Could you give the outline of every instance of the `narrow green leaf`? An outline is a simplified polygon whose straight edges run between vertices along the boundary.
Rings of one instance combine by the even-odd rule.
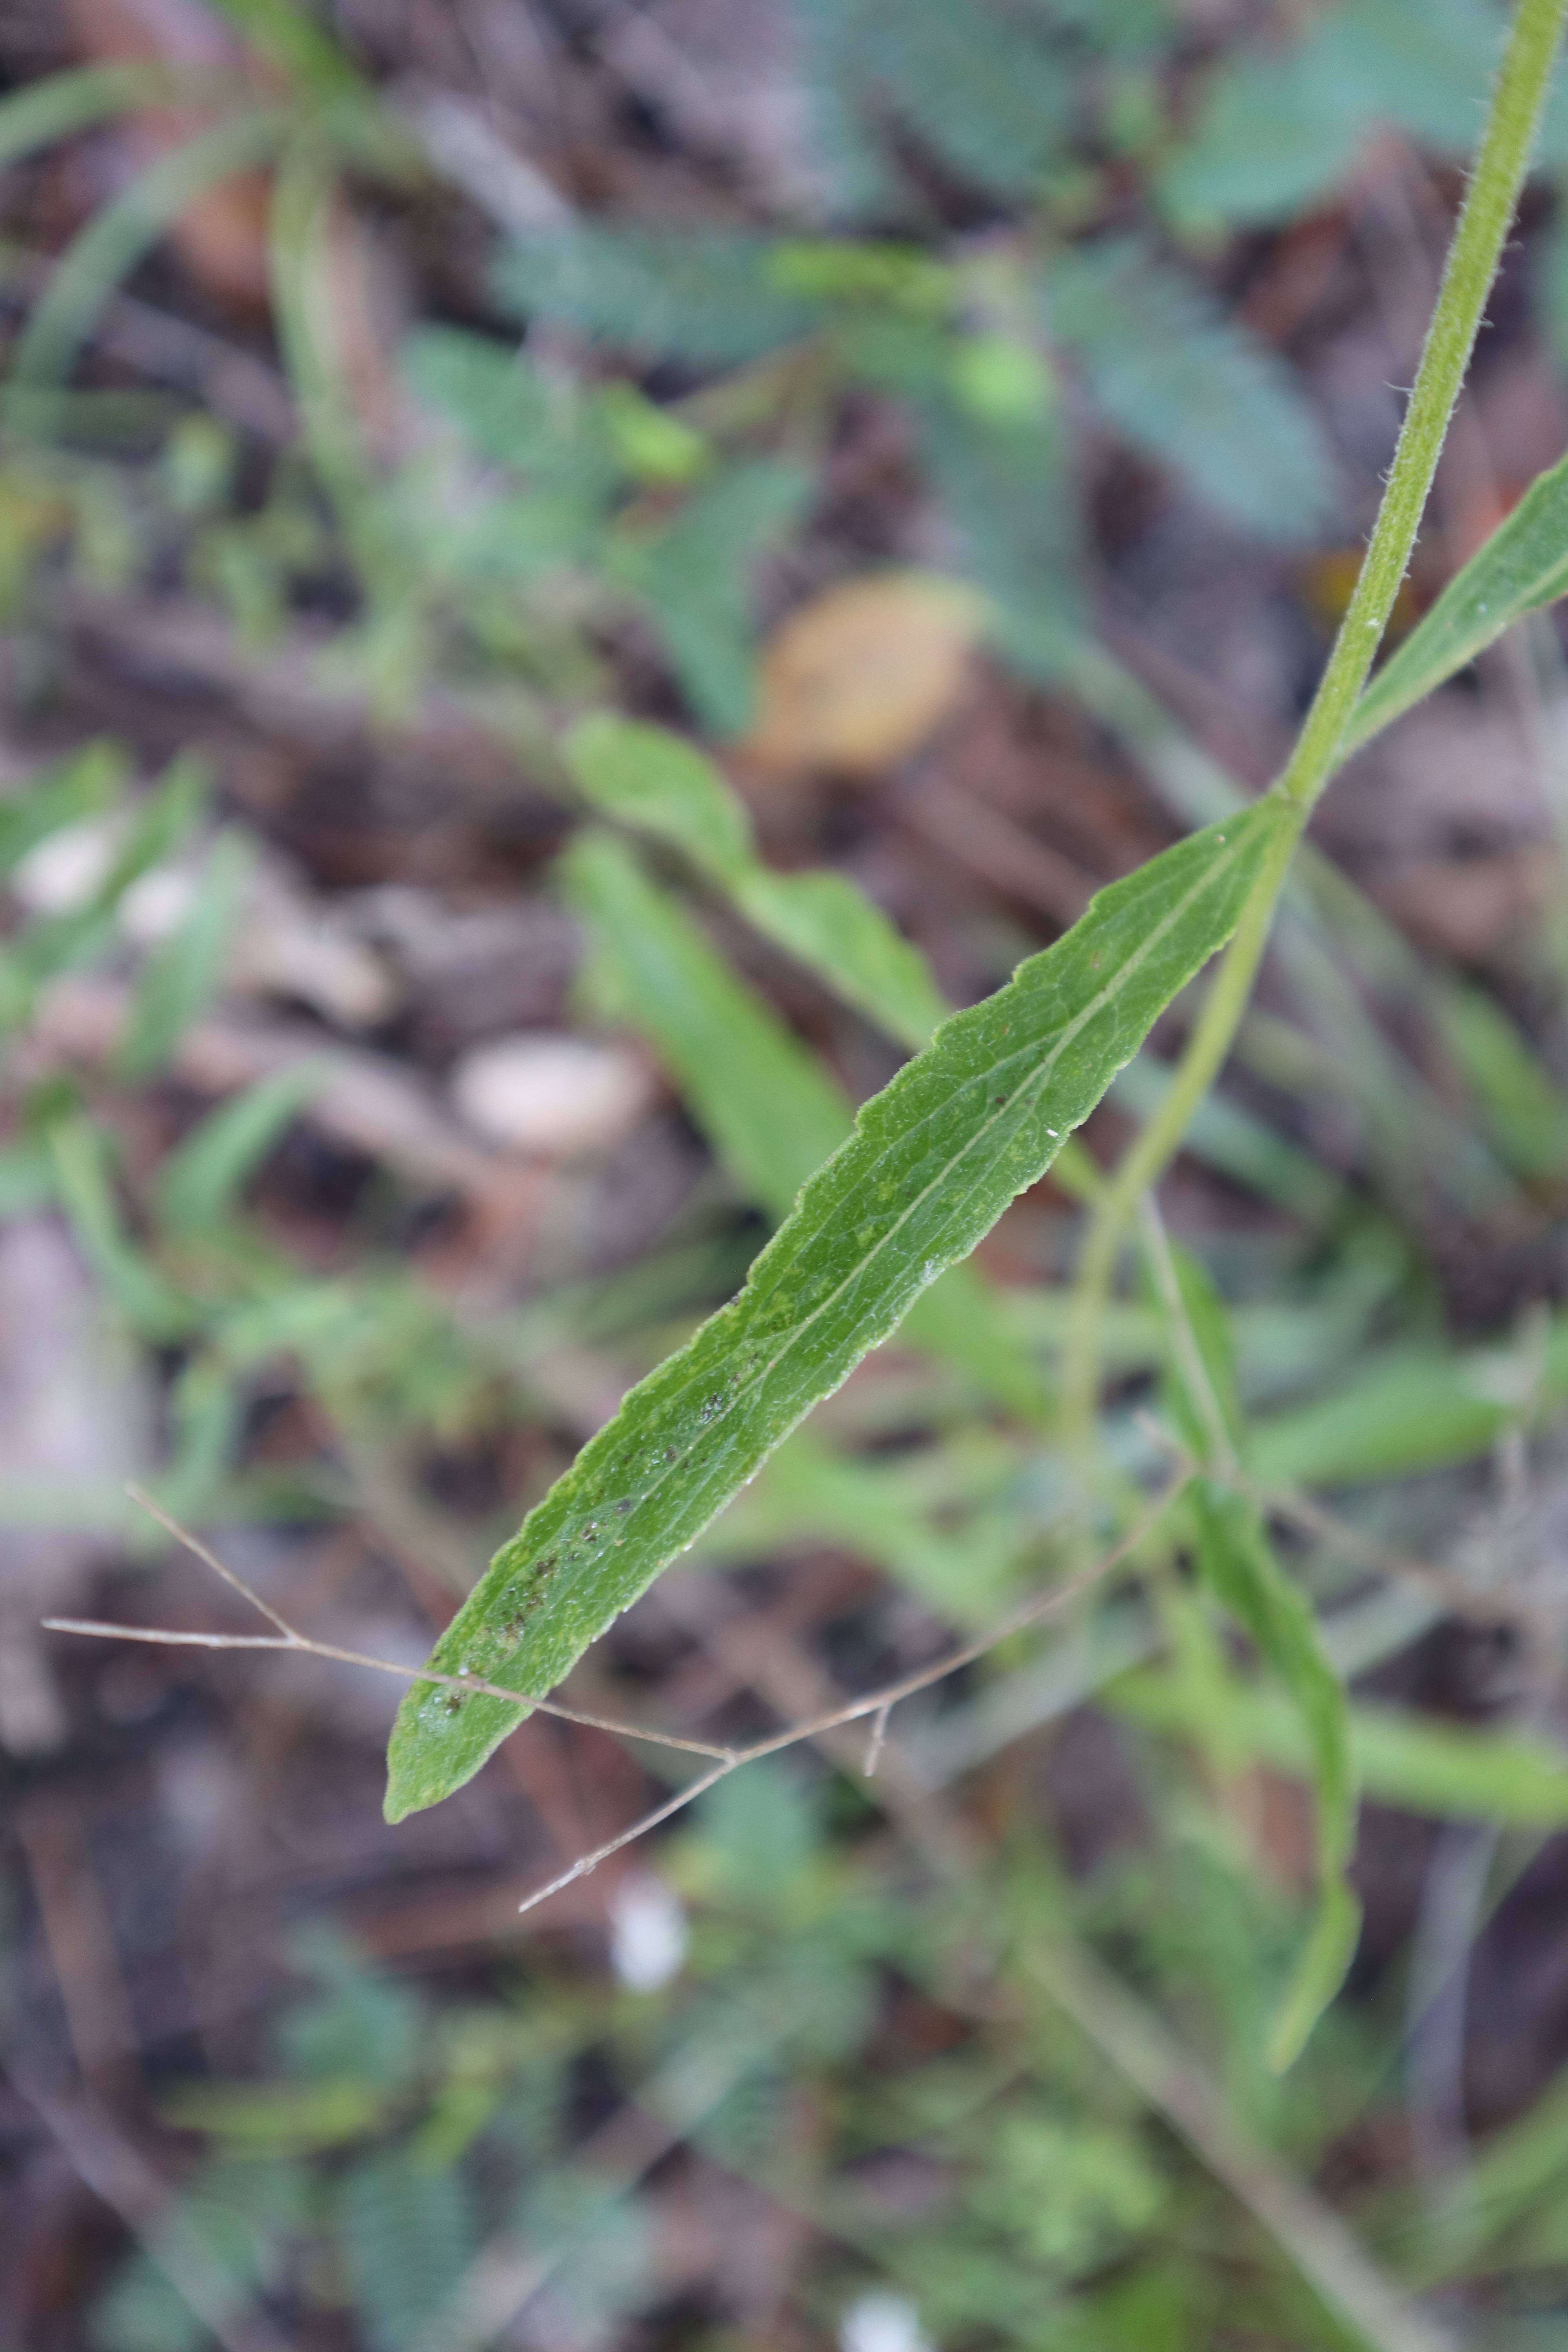
[[[115,802],[128,780],[129,761],[121,748],[102,739],[88,744],[29,780],[25,785],[0,799],[0,875],[8,874],[35,845],[63,826],[102,814]]]
[[[169,1230],[195,1230],[214,1225],[229,1211],[241,1187],[298,1112],[327,1082],[331,1072],[324,1059],[310,1059],[272,1074],[228,1099],[205,1118],[164,1160],[157,1177],[159,1221]]]
[[[1454,1355],[1436,1346],[1398,1346],[1369,1354],[1326,1394],[1254,1422],[1247,1456],[1252,1475],[1269,1487],[1369,1485],[1471,1460],[1486,1452],[1507,1422],[1507,1401],[1486,1377],[1487,1365],[1480,1357]]]
[[[921,951],[902,939],[883,913],[848,878],[830,873],[778,874],[762,865],[757,854],[749,814],[715,764],[692,744],[666,730],[603,713],[581,722],[563,746],[566,764],[579,786],[602,812],[671,844],[730,895],[757,929],[824,979],[844,999],[914,1051],[924,1045],[948,1010]]]
[[[145,1077],[166,1063],[187,1027],[202,1012],[221,983],[224,966],[231,947],[239,897],[252,860],[248,846],[237,833],[220,838],[209,859],[195,902],[177,929],[152,952],[142,972],[118,1057],[121,1073],[130,1078]]]
[[[1505,520],[1446,588],[1434,605],[1373,679],[1357,706],[1341,749],[1346,758],[1469,663],[1516,621],[1568,593],[1568,457],[1537,478]]]
[[[64,380],[103,301],[191,205],[210,187],[268,161],[290,127],[287,110],[270,107],[247,110],[199,133],[149,164],[121,194],[97,211],[60,260],[14,352],[6,405],[15,406],[20,396]]]
[[[1318,1906],[1308,1938],[1296,1961],[1270,2032],[1266,2052],[1272,2070],[1284,2073],[1300,2056],[1319,2020],[1341,1990],[1355,1955],[1363,1919],[1362,1905],[1343,1875],[1324,1878],[1320,1890]]]
[[[1568,1162],[1568,1101],[1519,1026],[1492,996],[1475,987],[1452,982],[1431,989],[1433,1010],[1441,1035],[1466,1078],[1500,1154],[1511,1170],[1525,1178],[1560,1181]]]
[[[367,88],[345,54],[327,32],[304,8],[292,5],[292,0],[216,0],[216,5],[253,45],[307,94],[325,101],[350,93],[364,93]]]
[[[624,823],[638,825],[678,848],[722,889],[754,928],[812,971],[823,984],[899,1042],[918,1052],[953,1009],[942,995],[925,957],[850,878],[831,872],[778,873],[761,864],[748,812],[718,767],[684,737],[603,712],[581,723],[563,746],[566,761],[587,797]],[[1065,1147],[1058,1179],[1080,1197],[1089,1197],[1098,1176],[1080,1146]],[[970,1336],[969,1355],[1007,1347],[992,1317]],[[956,1340],[961,1324],[950,1317],[951,1337]]]
[[[1358,1778],[1369,1797],[1436,1819],[1480,1820],[1520,1827],[1552,1829],[1568,1826],[1568,1753],[1542,1738],[1430,1718],[1376,1703],[1356,1703],[1349,1712],[1351,1751]],[[1310,1752],[1300,1721],[1279,1709],[1266,1691],[1231,1679],[1224,1693],[1225,1737],[1243,1752],[1293,1773],[1310,1771]],[[1195,1691],[1180,1677],[1159,1670],[1137,1667],[1105,1694],[1109,1704],[1152,1729],[1199,1739],[1213,1729],[1214,1693]]]
[[[1279,1568],[1256,1507],[1247,1498],[1214,1482],[1195,1481],[1188,1499],[1197,1529],[1199,1566],[1210,1589],[1243,1626],[1294,1703],[1309,1744],[1317,1808],[1319,1913],[1306,1947],[1300,1955],[1269,2041],[1269,2063],[1281,2070],[1296,2059],[1321,2012],[1337,1992],[1354,1950],[1360,1907],[1343,1878],[1354,1844],[1357,1791],[1345,1688],[1321,1646],[1316,1621],[1307,1598]]]
[[[889,1333],[942,1271],[967,1255],[1017,1193],[1038,1179],[1166,1005],[1229,936],[1282,816],[1271,803],[1191,837],[1100,894],[1067,937],[1021,965],[1008,986],[956,1017],[859,1114],[853,1135],[807,1182],[791,1215],[755,1263],[743,1291],[640,1384],[500,1552],[437,1648],[436,1660],[541,1696],[740,1489],[793,1427]],[[409,1692],[393,1735],[386,1810],[391,1820],[438,1801],[469,1778],[527,1708],[425,1685]]]
[[[1354,1844],[1357,1797],[1345,1686],[1323,1649],[1311,1603],[1276,1560],[1260,1513],[1249,1497],[1222,1481],[1237,1466],[1243,1438],[1234,1355],[1222,1303],[1202,1268],[1188,1255],[1173,1252],[1157,1220],[1151,1215],[1145,1235],[1152,1286],[1166,1323],[1172,1405],[1184,1438],[1197,1458],[1221,1475],[1194,1480],[1186,1498],[1195,1529],[1199,1567],[1209,1588],[1250,1636],[1264,1661],[1289,1694],[1306,1733],[1316,1794],[1320,1908],[1270,2037],[1269,2061],[1280,2069],[1291,2063],[1342,1982],[1355,1947],[1360,1908],[1343,1878]]]
[[[104,121],[142,107],[200,96],[211,98],[225,78],[146,58],[63,70],[10,90],[0,103],[0,167]]]
[[[784,1220],[807,1176],[843,1142],[853,1124],[853,1107],[816,1058],[727,963],[693,919],[647,876],[628,845],[604,831],[579,834],[557,867],[567,902],[588,928],[593,950],[584,983],[599,1013],[639,1030],[652,1043],[718,1155],[745,1192],[776,1223]]]
[[[816,1059],[713,948],[693,919],[652,883],[623,844],[604,833],[580,835],[560,866],[568,897],[589,929],[595,950],[589,978],[602,1012],[641,1031],[679,1079],[684,1098],[713,1150],[749,1195],[776,1223],[787,1217],[803,1183],[853,1130],[854,1106]],[[906,1337],[958,1364],[986,1392],[1025,1418],[1040,1419],[1047,1408],[1047,1393],[1031,1360],[1001,1314],[998,1301],[973,1269],[954,1266],[910,1308]]]
[[[184,1336],[194,1319],[190,1307],[165,1281],[126,1230],[119,1212],[107,1144],[101,1132],[83,1115],[52,1121],[47,1131],[57,1192],[80,1248],[129,1323],[142,1335],[155,1341]]]

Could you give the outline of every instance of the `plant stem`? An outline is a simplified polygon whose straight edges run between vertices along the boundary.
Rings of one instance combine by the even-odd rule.
[[[1344,731],[1365,681],[1405,575],[1449,423],[1459,394],[1533,144],[1562,27],[1564,0],[1520,0],[1494,91],[1479,154],[1454,236],[1384,497],[1352,595],[1338,631],[1332,652],[1289,762],[1273,789],[1310,811],[1333,772]]]
[[[1118,1256],[1142,1193],[1153,1185],[1178,1147],[1189,1119],[1226,1060],[1247,1003],[1290,859],[1308,816],[1335,770],[1342,740],[1404,578],[1533,145],[1568,0],[1518,0],[1471,183],[1459,217],[1387,483],[1351,601],[1293,751],[1270,793],[1283,806],[1272,852],[1254,885],[1166,1098],[1121,1162],[1092,1209],[1080,1257],[1063,1381],[1064,1435],[1070,1452],[1087,1458],[1099,1389],[1101,1327]]]

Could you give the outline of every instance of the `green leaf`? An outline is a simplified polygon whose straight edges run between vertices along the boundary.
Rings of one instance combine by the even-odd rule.
[[[1326,1395],[1254,1422],[1247,1457],[1253,1476],[1268,1486],[1348,1486],[1378,1483],[1474,1459],[1487,1451],[1508,1421],[1508,1403],[1489,1381],[1488,1359],[1455,1355],[1435,1346],[1403,1345],[1369,1354]]]
[[[758,460],[737,467],[694,492],[671,522],[651,536],[623,535],[610,543],[612,574],[636,593],[665,646],[691,705],[703,724],[722,735],[745,730],[752,715],[752,637],[749,587],[750,568],[794,522],[811,491],[811,478],[800,467],[780,460]]]
[[[326,1062],[315,1058],[271,1074],[222,1104],[188,1134],[161,1165],[156,1182],[160,1221],[166,1229],[192,1231],[213,1226],[227,1213],[242,1186],[303,1106],[329,1082],[331,1072]]]
[[[1359,1780],[1368,1797],[1436,1819],[1482,1820],[1521,1827],[1552,1829],[1568,1825],[1568,1754],[1544,1738],[1430,1718],[1376,1703],[1357,1703],[1349,1710],[1351,1752]],[[1235,1748],[1294,1773],[1310,1770],[1310,1751],[1300,1719],[1281,1711],[1268,1694],[1231,1678],[1224,1688],[1224,1734]],[[1152,1728],[1201,1740],[1212,1732],[1215,1694],[1158,1669],[1136,1668],[1106,1691],[1107,1703]]]
[[[239,898],[252,862],[248,845],[238,834],[228,834],[216,844],[202,877],[195,901],[176,931],[150,954],[137,986],[117,1059],[121,1075],[132,1079],[148,1076],[166,1063],[187,1027],[202,1013],[220,985],[232,942]]]
[[[19,414],[31,415],[37,392],[65,378],[100,310],[116,287],[191,205],[210,188],[268,160],[289,131],[290,117],[284,109],[268,106],[232,116],[183,142],[144,168],[122,193],[98,209],[59,261],[14,352],[6,399],[8,410],[30,394]]]
[[[1341,751],[1345,758],[1462,668],[1519,619],[1551,604],[1568,592],[1568,457],[1538,477],[1505,520],[1452,580],[1433,606],[1372,680],[1352,717]]]
[[[949,0],[861,0],[858,10],[868,75],[890,92],[895,106],[924,142],[972,184],[1003,195],[1026,194],[1037,184],[1062,144],[1075,98],[1073,78],[1066,59],[1043,42],[1026,18],[995,10],[976,0],[958,8]]]
[[[554,455],[563,436],[548,386],[536,370],[510,344],[451,327],[424,326],[409,337],[402,351],[402,366],[417,397],[458,423],[474,452],[512,468],[525,468],[542,446]]]
[[[1173,159],[1163,176],[1159,194],[1180,221],[1200,226],[1215,220],[1262,226],[1295,216],[1343,178],[1362,145],[1381,125],[1393,124],[1438,150],[1463,154],[1473,142],[1479,94],[1486,89],[1496,62],[1498,19],[1481,0],[1347,0],[1311,17],[1302,38],[1259,51],[1233,53],[1210,81],[1192,139]]]
[[[89,743],[0,799],[0,875],[8,874],[35,845],[60,828],[101,814],[113,804],[128,779],[129,762],[121,748],[103,740]]]
[[[1467,1080],[1502,1160],[1521,1177],[1560,1181],[1568,1162],[1568,1102],[1515,1023],[1492,997],[1477,988],[1453,983],[1430,992],[1439,1032]]]
[[[686,913],[651,883],[625,847],[610,836],[589,835],[576,841],[561,867],[568,896],[587,925],[595,949],[589,979],[601,1011],[643,1033],[676,1076],[700,1128],[749,1196],[778,1223],[788,1215],[802,1184],[852,1131],[855,1112],[848,1097],[759,995],[742,982]],[[905,1336],[959,1364],[981,1389],[1026,1418],[1042,1418],[1047,1400],[1037,1372],[1002,1315],[998,1302],[973,1269],[955,1266],[915,1302]]]
[[[102,1131],[81,1114],[51,1121],[47,1131],[57,1192],[81,1250],[132,1327],[152,1341],[166,1341],[188,1332],[195,1318],[191,1305],[171,1287],[124,1227],[116,1200],[108,1145]]]
[[[853,1123],[853,1106],[811,1052],[731,968],[691,919],[647,877],[628,845],[605,832],[588,832],[577,837],[558,867],[568,902],[588,928],[594,951],[584,982],[596,1011],[647,1035],[676,1079],[714,1150],[749,1196],[777,1223],[786,1217],[808,1175],[843,1142]]]
[[[269,2151],[328,2148],[362,2139],[380,2124],[395,2094],[371,2080],[344,2077],[300,2084],[196,2082],[174,2089],[160,2103],[159,2113],[175,2129],[209,2134],[241,2150]]]
[[[1216,310],[1194,283],[1155,259],[1138,238],[1125,237],[1073,251],[1055,264],[1044,290],[1051,333],[1078,356],[1098,404],[1129,439],[1181,471],[1210,504],[1261,535],[1279,541],[1309,538],[1337,503],[1332,462],[1317,417],[1284,365],[1273,352]]]
[[[999,634],[1005,648],[1027,668],[1052,667],[1070,674],[1082,647],[1080,528],[1076,488],[1061,422],[1055,408],[1044,419],[984,425],[957,400],[928,392],[914,398],[924,464],[963,547],[965,573],[999,606]]]
[[[416,2165],[403,2148],[393,2147],[364,2159],[347,2175],[342,2189],[341,2226],[355,2310],[373,2352],[398,2352],[416,2342],[463,2278],[478,2234],[470,2193],[464,2177],[453,2168],[435,2171]]]
[[[351,93],[364,93],[366,86],[343,51],[307,10],[289,0],[216,0],[216,5],[253,45],[304,91],[323,102]]]
[[[1353,1953],[1361,1910],[1343,1878],[1354,1844],[1357,1791],[1344,1685],[1323,1650],[1311,1604],[1279,1566],[1255,1505],[1234,1490],[1205,1479],[1190,1489],[1190,1506],[1196,1527],[1199,1566],[1210,1589],[1244,1628],[1294,1703],[1310,1745],[1316,1806],[1320,1913],[1295,1969],[1269,2042],[1269,2062],[1280,2070],[1293,2063],[1321,2015],[1338,1990]]]
[[[1172,999],[1229,936],[1282,820],[1279,803],[1268,803],[1173,846],[1099,895],[1069,934],[1020,966],[1009,985],[952,1021],[859,1114],[853,1135],[806,1183],[791,1215],[756,1261],[743,1291],[636,1388],[501,1551],[437,1648],[436,1661],[503,1681],[525,1697],[542,1695],[742,1486],[816,1402],[832,1392],[945,1268],[967,1255],[1016,1194],[1037,1180]],[[393,1734],[386,1811],[392,1821],[440,1800],[469,1778],[527,1709],[500,1700],[446,1693],[425,1684],[409,1692]]]
[[[949,1011],[921,955],[850,880],[834,873],[777,874],[762,865],[757,854],[749,814],[716,766],[694,746],[667,730],[603,713],[584,720],[565,741],[563,753],[574,781],[601,811],[673,845],[727,892],[759,930],[820,976],[842,997],[906,1045],[920,1050]]]
[[[1166,1324],[1172,1405],[1184,1438],[1197,1459],[1221,1475],[1194,1480],[1186,1498],[1196,1533],[1199,1568],[1211,1591],[1240,1623],[1293,1701],[1308,1739],[1317,1804],[1319,1913],[1275,2023],[1268,2054],[1276,2068],[1291,2064],[1342,1982],[1354,1951],[1361,1911],[1343,1877],[1354,1847],[1357,1795],[1345,1686],[1323,1649],[1311,1603],[1279,1566],[1257,1505],[1223,1477],[1236,1467],[1243,1439],[1234,1356],[1222,1304],[1204,1271],[1190,1256],[1172,1251],[1157,1221],[1151,1218],[1145,1232],[1152,1286]]]
[[[650,357],[732,366],[812,332],[821,311],[773,283],[768,266],[773,242],[755,234],[717,229],[658,230],[579,224],[567,232],[512,245],[494,272],[498,296],[522,314],[553,320]]]
[[[114,116],[203,92],[210,98],[214,76],[161,61],[137,59],[63,70],[10,90],[0,103],[0,168]]]

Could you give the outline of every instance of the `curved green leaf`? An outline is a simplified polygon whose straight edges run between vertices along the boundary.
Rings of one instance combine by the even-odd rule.
[[[805,1186],[791,1215],[759,1257],[742,1293],[640,1383],[501,1550],[433,1654],[442,1670],[468,1670],[519,1690],[521,1705],[416,1685],[405,1698],[392,1737],[386,1811],[392,1821],[440,1800],[469,1778],[523,1714],[748,1480],[792,1428],[891,1331],[935,1277],[971,1251],[1018,1192],[1036,1181],[1170,1002],[1229,936],[1286,812],[1273,801],[1179,844],[1099,895],[1068,935],[1021,965],[1010,984],[952,1020],[859,1114],[853,1134]]]
[[[668,842],[728,893],[756,929],[821,977],[849,1003],[911,1049],[921,1049],[949,1011],[921,955],[849,878],[831,873],[779,874],[760,862],[747,810],[710,760],[682,738],[658,727],[624,719],[605,711],[582,721],[562,746],[567,767],[582,791],[604,813]]]
[[[594,950],[587,977],[603,1010],[641,1032],[674,1075],[696,1122],[724,1166],[776,1224],[787,1217],[803,1183],[853,1130],[855,1106],[817,1059],[713,947],[691,916],[652,882],[623,843],[602,832],[580,835],[560,865],[568,899],[588,928]],[[908,1339],[959,1365],[981,1391],[1025,1419],[1044,1420],[1049,1393],[1008,1320],[1000,1299],[973,1267],[953,1266],[914,1303],[905,1328]],[[880,924],[879,910],[857,898],[860,913]]]
[[[1194,1526],[1199,1569],[1211,1591],[1244,1629],[1294,1704],[1310,1756],[1317,1807],[1318,1911],[1305,1948],[1299,1957],[1270,2039],[1269,2059],[1278,2069],[1291,2064],[1342,1982],[1355,1950],[1362,1912],[1344,1877],[1354,1846],[1358,1792],[1345,1686],[1323,1647],[1311,1602],[1277,1561],[1261,1514],[1252,1499],[1225,1479],[1237,1469],[1244,1437],[1232,1344],[1223,1306],[1203,1269],[1188,1255],[1173,1253],[1152,1213],[1146,1226],[1146,1250],[1169,1348],[1171,1407],[1195,1459],[1219,1475],[1194,1480],[1186,1497]]]
[[[1461,669],[1518,620],[1568,593],[1568,457],[1538,477],[1505,520],[1446,588],[1434,605],[1373,678],[1355,709],[1341,751],[1346,757]]]
[[[247,110],[200,132],[147,166],[119,195],[98,210],[60,259],[16,346],[11,363],[9,404],[65,379],[99,311],[112,291],[207,189],[269,160],[289,128],[288,110],[275,106]]]

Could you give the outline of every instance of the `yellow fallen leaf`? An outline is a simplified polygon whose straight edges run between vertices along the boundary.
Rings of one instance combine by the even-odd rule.
[[[759,666],[757,721],[740,750],[758,768],[778,775],[826,768],[847,775],[871,776],[886,770],[919,745],[954,705],[963,689],[970,656],[985,617],[982,599],[959,584],[916,572],[889,572],[828,589],[792,614],[764,646]]]

